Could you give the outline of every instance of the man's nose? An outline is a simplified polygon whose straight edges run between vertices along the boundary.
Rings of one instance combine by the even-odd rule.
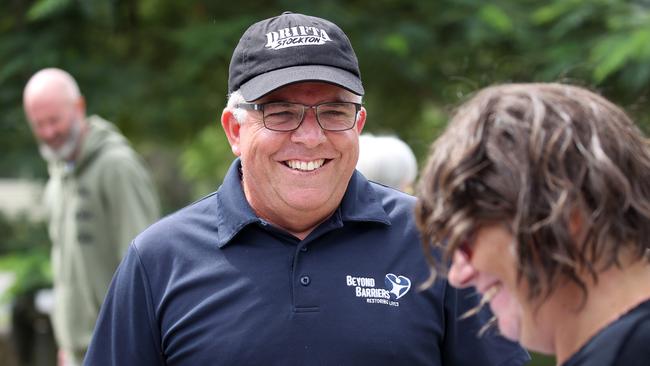
[[[301,143],[309,147],[315,147],[322,143],[326,140],[325,132],[318,123],[315,108],[306,109],[301,125],[292,133],[292,142]]]
[[[52,140],[54,140],[57,135],[56,129],[53,125],[48,123],[49,124],[43,124],[45,125],[39,127],[38,132],[39,137],[45,142],[48,143]]]
[[[66,133],[61,124],[56,121],[47,121],[39,126],[37,133],[40,140],[50,146],[56,148],[61,143],[62,137]]]

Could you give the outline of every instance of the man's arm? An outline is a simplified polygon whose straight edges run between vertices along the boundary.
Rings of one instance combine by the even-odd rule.
[[[165,364],[162,353],[159,328],[158,330],[147,273],[141,262],[136,248],[132,244],[118,269],[113,279],[108,293],[102,306],[88,351],[84,360],[84,365],[100,366],[105,365],[120,366],[161,365]]]
[[[154,184],[146,168],[134,154],[130,154],[125,151],[119,151],[108,156],[103,182],[110,223],[116,247],[119,248],[120,257],[124,254],[134,237],[160,217],[160,205]]]

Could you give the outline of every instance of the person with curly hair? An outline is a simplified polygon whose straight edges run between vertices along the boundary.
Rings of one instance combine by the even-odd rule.
[[[443,134],[434,142],[418,186],[416,212],[417,223],[423,234],[425,251],[434,272],[446,274],[451,285],[461,288],[473,286],[481,297],[481,305],[489,304],[500,332],[509,339],[518,341],[531,350],[555,355],[559,365],[650,365],[650,196],[650,145],[640,130],[622,110],[604,98],[581,87],[552,83],[508,84],[484,88],[459,108]],[[432,254],[442,247],[444,255],[438,258]]]

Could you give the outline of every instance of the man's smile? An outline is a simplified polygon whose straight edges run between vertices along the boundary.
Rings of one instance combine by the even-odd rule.
[[[283,162],[285,165],[294,170],[303,171],[313,171],[323,166],[327,159],[317,159],[315,160],[308,161],[292,160],[288,160]]]

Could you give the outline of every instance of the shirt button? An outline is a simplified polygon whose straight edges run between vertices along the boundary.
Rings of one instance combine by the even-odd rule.
[[[300,278],[300,283],[304,286],[308,286],[310,284],[310,280],[311,281],[309,276],[308,276],[305,275]]]
[[[305,246],[304,246],[299,249],[303,252],[306,252],[307,251],[307,247]]]

